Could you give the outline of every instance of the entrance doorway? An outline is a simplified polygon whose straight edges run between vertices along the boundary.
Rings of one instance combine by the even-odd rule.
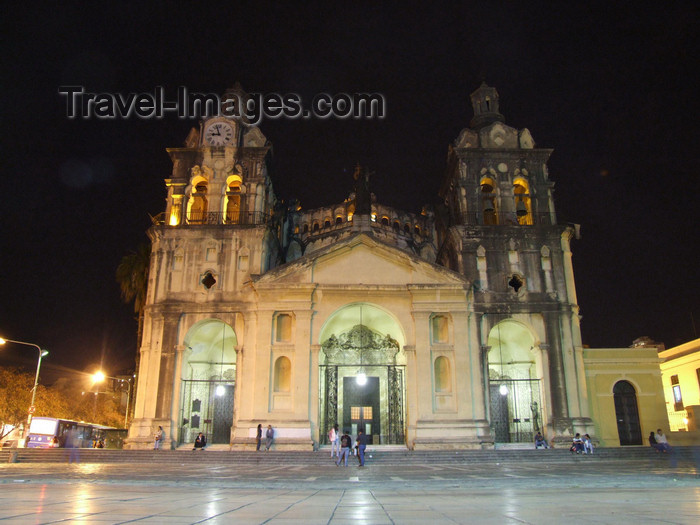
[[[494,432],[496,443],[532,443],[537,432],[542,430],[544,423],[542,419],[542,394],[541,389],[543,373],[541,362],[533,351],[536,343],[531,330],[520,322],[513,320],[504,320],[491,329],[488,338],[489,351],[488,356],[490,425]]]
[[[236,360],[236,337],[234,331],[228,324],[216,319],[208,319],[193,326],[185,338],[185,345],[187,349],[183,354],[179,422],[179,443],[192,443],[199,432],[204,433],[209,444],[229,444],[233,421],[233,413],[235,390]]]
[[[341,431],[348,430],[354,437],[361,428],[372,445],[405,444],[405,356],[401,350],[404,339],[403,332],[395,318],[379,307],[366,303],[354,303],[337,310],[326,322],[321,331],[321,351],[319,355],[319,422],[319,443],[328,444],[327,431],[337,423]]]
[[[379,377],[366,377],[366,384],[361,384],[353,377],[343,377],[343,429],[350,429],[351,435],[356,436],[361,428],[367,437],[368,444],[379,444],[381,432],[380,412]]]
[[[613,390],[618,433],[621,446],[642,444],[642,437],[636,396],[636,392],[633,385],[628,382],[623,380],[616,383]]]

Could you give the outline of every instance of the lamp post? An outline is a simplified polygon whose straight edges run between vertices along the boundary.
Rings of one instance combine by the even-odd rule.
[[[28,433],[35,407],[35,401],[39,378],[41,363],[42,358],[48,355],[48,351],[39,347],[38,345],[31,343],[15,340],[0,338],[0,345],[4,345],[6,342],[35,347],[38,351],[38,359],[34,384],[33,386],[31,404],[28,411],[28,416],[25,430],[22,436],[23,442]]]
[[[128,418],[128,414],[130,402],[131,388],[131,378],[127,379],[119,378],[105,375],[101,370],[92,375],[93,383],[103,382],[106,378],[113,379],[122,383],[126,381],[127,385],[127,397],[125,414],[124,427],[127,428]]]

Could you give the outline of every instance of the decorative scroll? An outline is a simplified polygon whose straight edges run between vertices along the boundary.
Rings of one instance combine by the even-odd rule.
[[[321,429],[320,438],[325,444],[329,444],[327,432],[336,422],[338,410],[338,370],[337,366],[328,366],[321,369],[325,369],[325,395],[323,400],[325,405],[324,416]]]
[[[383,337],[363,325],[356,325],[349,331],[337,336],[333,335],[321,345],[326,358],[326,364],[333,365],[389,365],[396,364],[396,356],[399,351],[399,343],[388,334]]]

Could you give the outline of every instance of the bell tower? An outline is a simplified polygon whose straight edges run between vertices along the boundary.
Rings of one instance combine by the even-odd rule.
[[[563,436],[593,431],[587,408],[580,328],[570,246],[570,242],[576,233],[572,226],[558,224],[552,196],[554,184],[550,179],[547,163],[553,150],[536,147],[529,130],[509,127],[499,109],[499,97],[496,89],[483,83],[470,97],[474,113],[468,128],[463,129],[448,149],[448,169],[440,193],[446,208],[439,225],[440,243],[438,262],[464,275],[473,283],[474,305],[484,365],[489,371],[489,384],[484,385],[489,398],[490,422],[498,441],[514,440],[513,436],[535,431],[533,420],[551,435]],[[512,390],[530,385],[516,397],[531,400],[519,407]],[[518,369],[517,362],[531,364]]]

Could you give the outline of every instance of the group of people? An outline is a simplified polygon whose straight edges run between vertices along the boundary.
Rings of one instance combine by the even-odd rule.
[[[570,448],[570,452],[578,454],[593,454],[594,448],[590,435],[586,434],[582,437],[580,433],[576,433],[573,439]],[[539,430],[535,436],[535,448],[538,449],[542,448],[547,449],[551,447]]]
[[[271,425],[268,425],[265,434],[265,451],[269,451],[273,443],[275,435],[274,430]],[[258,424],[257,428],[256,437],[256,451],[260,451],[262,445],[263,431],[262,424]]]
[[[576,433],[571,446],[570,451],[577,454],[593,454],[593,450],[594,448],[589,434],[586,434],[582,437],[580,433]]]
[[[351,454],[353,442],[348,430],[344,430],[343,435],[340,434],[338,424],[336,424],[329,430],[328,437],[331,447],[331,459],[336,458],[336,465],[340,466],[342,462],[346,468],[348,465],[348,459]],[[363,430],[359,428],[354,449],[359,463],[359,467],[365,467],[365,454],[367,443],[367,437]]]
[[[673,449],[668,443],[666,436],[663,434],[662,429],[657,429],[656,433],[650,432],[649,438],[648,438],[650,446],[660,452],[669,452]]]

